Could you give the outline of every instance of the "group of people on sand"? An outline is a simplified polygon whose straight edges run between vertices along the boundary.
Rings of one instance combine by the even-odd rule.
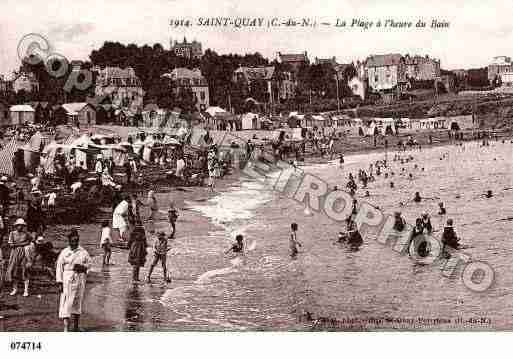
[[[38,235],[34,241],[32,233],[28,232],[25,219],[19,218],[14,222],[14,230],[9,233],[8,238],[9,255],[4,279],[3,253],[0,245],[0,289],[2,289],[3,283],[7,282],[12,284],[11,296],[17,296],[19,288],[19,284],[23,282],[23,297],[29,297],[29,285],[37,270],[42,270],[50,275],[58,285],[58,290],[60,294],[59,307],[59,316],[64,322],[64,330],[78,330],[79,317],[82,312],[82,307],[85,290],[86,275],[90,264],[90,256],[84,249],[79,246],[79,235],[76,229],[71,230],[68,236],[68,246],[58,254],[54,252],[52,243],[45,241],[42,235]]]
[[[8,203],[7,199],[4,205],[0,204],[0,291],[7,284],[12,285],[11,296],[17,296],[21,285],[23,289],[23,297],[27,297],[31,294],[30,283],[42,275],[47,275],[51,281],[57,282],[60,295],[59,316],[64,322],[64,331],[78,331],[79,318],[82,312],[86,278],[91,261],[89,254],[85,249],[79,246],[79,232],[73,228],[67,236],[68,244],[60,253],[55,251],[53,244],[45,239],[44,232],[46,227],[44,218],[35,223],[30,211],[30,202],[27,211],[27,221],[20,217],[9,227]],[[141,207],[148,207],[150,214],[146,220],[150,233],[155,234],[155,222],[160,212],[154,191],[149,191],[147,204],[139,200],[136,194],[121,194],[118,203],[114,205],[112,229],[108,221],[103,221],[99,235],[100,243],[103,253],[103,265],[110,265],[114,233],[129,247],[128,261],[133,267],[133,280],[139,281],[139,270],[146,263],[147,249],[146,231],[141,218]],[[175,204],[171,201],[167,214],[170,230],[169,236],[162,231],[157,232],[153,247],[154,257],[146,278],[149,283],[154,267],[161,263],[165,281],[170,281],[167,269],[168,240],[175,237],[177,220],[179,215]],[[3,176],[0,180],[0,193],[6,183]],[[6,245],[2,242],[6,237]]]

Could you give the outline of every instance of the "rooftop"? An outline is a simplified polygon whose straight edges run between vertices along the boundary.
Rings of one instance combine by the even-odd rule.
[[[93,106],[85,102],[81,103],[71,103],[63,104],[62,106],[69,115],[75,115],[79,113],[84,107],[88,105]]]
[[[195,69],[191,70],[186,68],[175,68],[171,73],[167,73],[161,76],[163,77],[167,77],[173,79],[190,78],[188,79],[195,78],[202,78],[204,77],[200,69]]]
[[[242,73],[243,73],[247,80],[259,80],[257,79],[270,80],[273,76],[275,71],[275,67],[274,66],[262,67],[242,67],[242,66],[235,70],[235,74]]]
[[[383,55],[372,55],[367,58],[366,63],[367,67],[379,67],[397,65],[402,61],[403,57],[401,54],[387,54]]]
[[[29,105],[13,105],[15,106],[11,106],[10,109],[11,112],[35,112],[35,110]]]
[[[305,53],[295,54],[286,54],[278,53],[281,62],[308,62],[308,59],[306,51]]]

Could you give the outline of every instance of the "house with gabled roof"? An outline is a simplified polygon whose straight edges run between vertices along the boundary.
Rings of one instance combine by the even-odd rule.
[[[379,92],[395,90],[401,91],[405,88],[407,83],[406,70],[406,65],[404,57],[400,54],[387,54],[383,55],[372,55],[367,58],[365,64],[365,68],[370,88],[375,92]]]
[[[309,65],[310,61],[308,57],[307,51],[297,54],[290,53],[288,54],[284,54],[280,52],[277,53],[277,61],[282,64],[287,65],[290,69],[293,75],[293,80],[297,82],[297,74],[300,68],[305,65]]]
[[[250,67],[241,66],[235,70],[232,79],[232,81],[246,86],[246,91],[250,94],[252,84],[256,81],[264,81],[267,85],[267,91],[269,95],[269,101],[274,103],[278,99],[285,100],[294,97],[295,87],[291,79],[292,77],[289,72],[283,72],[278,75],[274,66]]]

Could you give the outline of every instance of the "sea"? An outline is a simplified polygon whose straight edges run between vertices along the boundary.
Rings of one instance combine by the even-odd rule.
[[[131,269],[126,262],[126,253],[116,253],[113,258],[117,265],[101,270],[99,258],[95,258],[95,269],[103,279],[89,291],[85,306],[89,313],[114,321],[117,330],[152,331],[293,331],[316,330],[365,331],[396,330],[484,330],[513,329],[513,208],[513,169],[512,165],[513,143],[493,142],[486,148],[474,142],[400,152],[402,158],[414,158],[409,162],[393,161],[396,151],[348,155],[342,167],[337,159],[303,166],[301,170],[324,180],[331,186],[345,187],[349,173],[357,174],[358,168],[368,170],[370,164],[387,158],[389,177],[379,176],[364,189],[359,187],[355,197],[380,208],[387,215],[399,210],[410,225],[425,211],[430,213],[435,237],[439,237],[448,218],[453,219],[455,229],[463,244],[462,254],[473,260],[487,263],[494,271],[494,282],[486,291],[478,292],[468,289],[460,275],[445,276],[438,267],[419,263],[378,242],[374,236],[365,236],[360,248],[349,248],[336,242],[338,232],[344,229],[341,223],[308,208],[256,179],[242,177],[240,181],[205,201],[186,203],[187,207],[216,226],[208,233],[193,233],[175,241],[168,260],[173,283],[131,283]],[[296,259],[290,258],[289,239],[291,222],[298,223],[298,240],[303,244]],[[239,257],[227,252],[238,233],[244,236],[245,254]],[[444,217],[437,214],[438,202],[443,202],[448,211]],[[412,201],[415,191],[424,198],[419,204]],[[483,195],[488,189],[494,193],[491,199]],[[163,275],[157,267],[154,278]],[[141,278],[145,276],[147,268],[141,271]],[[369,197],[362,197],[369,190]]]

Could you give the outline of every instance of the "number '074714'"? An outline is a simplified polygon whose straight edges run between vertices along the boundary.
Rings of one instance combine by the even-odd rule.
[[[41,342],[28,342],[14,341],[10,343],[10,349],[13,351],[38,351],[42,350],[42,346]]]

